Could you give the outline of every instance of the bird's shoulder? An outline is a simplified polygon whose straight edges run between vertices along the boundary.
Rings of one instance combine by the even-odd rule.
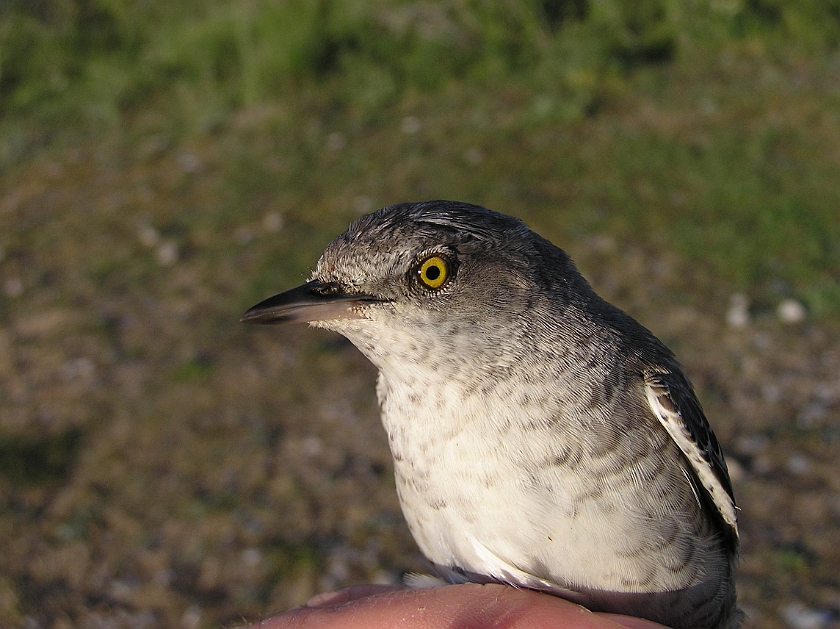
[[[596,310],[602,324],[620,347],[616,353],[621,356],[625,373],[640,384],[648,407],[655,418],[677,445],[690,465],[690,472],[703,500],[710,502],[722,520],[727,539],[737,546],[738,530],[735,500],[726,462],[721,448],[700,404],[690,381],[672,352],[646,328],[620,309],[603,301]]]

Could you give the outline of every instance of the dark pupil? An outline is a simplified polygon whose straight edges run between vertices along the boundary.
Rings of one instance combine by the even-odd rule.
[[[441,271],[440,266],[431,266],[426,269],[426,276],[429,280],[434,281],[440,277]]]

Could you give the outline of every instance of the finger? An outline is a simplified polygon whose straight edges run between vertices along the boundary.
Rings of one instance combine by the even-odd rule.
[[[410,590],[390,588],[357,598],[362,589],[348,594],[336,593],[336,598],[316,600],[316,606],[299,607],[279,616],[254,625],[251,629],[296,629],[304,627],[315,629],[392,629],[397,626],[402,629],[481,629],[492,627],[496,629],[618,629],[628,627],[635,629],[664,629],[661,625],[642,620],[616,616],[596,614],[580,606],[559,598],[527,590],[521,590],[497,584],[465,584],[459,585]]]
[[[643,619],[624,615],[606,613],[598,614],[607,619],[611,620],[618,625],[622,627],[627,627],[631,629],[667,629],[664,625]]]

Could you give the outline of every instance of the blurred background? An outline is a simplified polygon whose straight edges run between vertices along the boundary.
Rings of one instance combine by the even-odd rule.
[[[749,628],[823,629],[840,625],[840,0],[196,0],[1,0],[0,5],[0,628],[233,627],[283,610],[320,591],[360,582],[399,582],[402,572],[427,569],[402,520],[394,490],[390,457],[376,409],[373,368],[343,338],[306,328],[252,328],[237,322],[247,306],[304,280],[324,246],[357,216],[393,202],[434,198],[457,198],[517,216],[570,253],[597,291],[635,316],[674,349],[684,364],[727,454],[739,503],[743,553],[738,585]]]

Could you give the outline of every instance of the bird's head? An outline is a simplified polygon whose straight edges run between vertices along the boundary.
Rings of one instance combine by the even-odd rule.
[[[325,249],[308,283],[263,301],[244,313],[243,322],[263,324],[305,322],[342,333],[373,359],[397,345],[421,348],[433,343],[445,351],[456,350],[457,338],[467,332],[472,345],[485,345],[489,351],[513,337],[519,337],[532,308],[548,290],[564,292],[562,286],[546,287],[578,276],[567,256],[532,232],[520,220],[473,205],[447,201],[395,204],[358,219]]]

